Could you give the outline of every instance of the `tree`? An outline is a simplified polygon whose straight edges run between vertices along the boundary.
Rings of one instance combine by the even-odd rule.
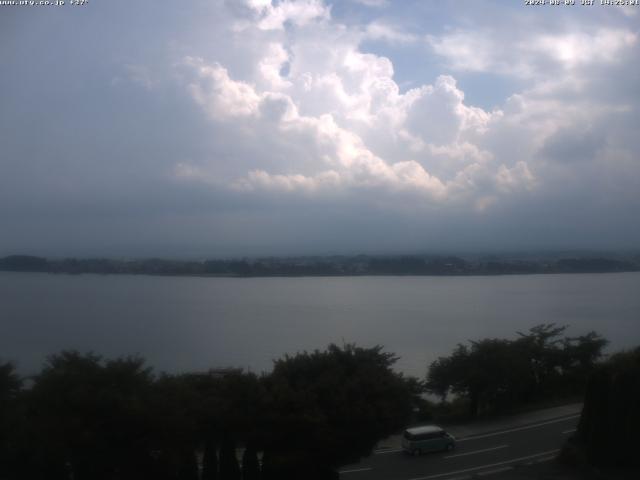
[[[151,420],[152,438],[151,448],[155,453],[162,465],[163,475],[174,480],[180,480],[184,477],[190,478],[193,471],[193,459],[196,451],[202,442],[202,428],[200,424],[200,413],[203,405],[201,393],[195,387],[197,375],[193,374],[172,375],[162,374],[153,384],[152,391],[147,404],[148,415]]]
[[[594,331],[590,331],[585,335],[564,339],[563,344],[565,362],[562,366],[568,370],[573,368],[584,374],[593,369],[597,362],[602,356],[602,352],[604,348],[609,342]]]
[[[22,386],[22,381],[15,371],[15,366],[11,363],[7,362],[5,363],[0,363],[0,478],[10,478],[20,467],[18,459],[19,451],[19,446],[16,441],[20,431],[24,426],[22,423],[22,416],[18,402]]]
[[[35,456],[31,462],[35,472],[57,472],[62,478],[71,473],[76,480],[112,478],[115,474],[120,478],[137,478],[144,472],[150,462],[148,428],[145,405],[152,379],[150,369],[145,368],[143,359],[134,357],[105,362],[99,356],[68,351],[50,357],[40,374],[35,377],[35,383],[27,398],[30,408],[30,421],[34,443],[31,447]],[[49,478],[56,478],[54,473]]]
[[[472,417],[476,416],[482,407],[486,408],[498,404],[512,403],[521,393],[524,388],[523,381],[526,377],[526,364],[512,342],[498,339],[486,339],[479,341],[472,341],[470,348],[464,345],[459,344],[450,357],[442,357],[431,364],[427,378],[427,389],[445,399],[448,393],[464,396],[469,402],[469,413]]]
[[[559,369],[563,362],[564,355],[561,348],[559,348],[563,341],[560,337],[566,330],[569,326],[562,326],[558,327],[553,323],[540,324],[530,328],[527,334],[517,332],[520,337],[518,341],[520,349],[524,352],[528,359],[532,376],[535,383],[534,390],[540,390],[545,383],[548,384],[558,377],[560,372]]]
[[[272,374],[265,379],[269,400],[269,416],[266,430],[269,436],[264,458],[265,472],[267,476],[277,469],[279,478],[303,478],[305,472],[316,472],[317,478],[332,476],[331,469],[350,462],[370,453],[376,442],[403,427],[410,417],[412,409],[412,388],[405,378],[390,369],[397,359],[394,355],[384,352],[380,346],[367,349],[348,344],[341,348],[331,344],[326,351],[306,352],[276,360]]]
[[[15,366],[9,362],[0,363],[0,406],[4,407],[9,403],[15,400],[20,391],[22,385],[22,381],[15,371]]]
[[[498,410],[553,394],[579,393],[584,386],[588,372],[592,370],[607,342],[594,332],[576,338],[560,338],[567,326],[557,327],[553,323],[534,326],[526,334],[518,332],[519,337],[515,340],[497,339],[486,339],[470,342],[470,346],[459,344],[449,357],[440,357],[429,366],[426,385],[429,391],[440,396],[443,402],[450,393],[466,398],[469,404],[469,414],[474,417],[482,410]]]
[[[590,376],[586,392],[583,410],[575,437],[572,439],[575,447],[584,452],[587,460],[590,464],[602,467],[640,467],[640,459],[637,453],[637,434],[640,427],[640,412],[638,408],[640,401],[640,346],[632,350],[615,354],[605,363],[597,366]]]

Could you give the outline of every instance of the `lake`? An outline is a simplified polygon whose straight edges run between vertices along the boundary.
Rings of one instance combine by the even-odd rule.
[[[323,349],[330,343],[353,343],[366,347],[380,344],[400,357],[396,370],[423,377],[430,362],[439,356],[448,354],[459,342],[490,337],[511,338],[537,324],[551,322],[569,325],[568,335],[581,335],[593,329],[611,341],[609,351],[640,345],[640,273],[488,276],[466,277],[318,277],[296,278],[223,278],[77,275],[0,272],[0,359],[15,361],[23,374],[37,371],[47,355],[66,349],[91,350],[109,357],[139,353],[156,369],[174,372],[232,366],[242,367],[255,372],[269,371],[274,359],[303,350]]]

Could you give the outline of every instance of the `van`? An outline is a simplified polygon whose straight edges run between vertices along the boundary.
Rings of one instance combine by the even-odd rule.
[[[435,425],[423,426],[410,428],[404,431],[402,442],[402,447],[405,452],[414,455],[418,455],[429,452],[440,451],[449,451],[455,448],[456,442],[455,438],[440,427]]]

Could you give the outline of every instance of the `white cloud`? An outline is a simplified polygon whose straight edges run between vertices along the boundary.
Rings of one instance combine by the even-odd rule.
[[[364,34],[365,38],[373,40],[382,40],[394,43],[409,43],[417,41],[418,37],[415,35],[405,32],[398,28],[380,21],[375,21],[367,24]]]
[[[513,200],[542,191],[566,173],[549,163],[547,144],[560,130],[574,128],[578,120],[595,124],[623,107],[605,104],[579,93],[593,82],[587,77],[581,77],[576,73],[609,65],[622,65],[623,52],[636,43],[636,35],[624,29],[602,27],[589,39],[580,32],[529,33],[539,40],[530,45],[516,36],[510,44],[501,45],[499,36],[492,30],[472,31],[453,29],[441,37],[426,37],[434,52],[447,59],[454,71],[488,72],[514,76],[522,82],[521,91],[508,97],[499,109],[488,110],[468,104],[454,75],[438,75],[433,82],[402,92],[394,78],[394,66],[389,58],[361,50],[362,30],[335,23],[321,2],[302,2],[302,6],[326,13],[300,16],[287,32],[282,28],[291,12],[298,12],[292,2],[254,4],[253,9],[259,13],[254,22],[258,48],[253,67],[236,77],[222,64],[189,58],[184,61],[193,72],[188,88],[194,100],[207,111],[215,126],[225,123],[227,149],[238,151],[238,168],[226,184],[241,195],[302,195],[317,199],[350,195],[410,203],[414,206],[467,208],[471,211],[486,213]],[[384,23],[370,23],[367,35],[401,43],[411,39]],[[182,177],[211,184],[213,176],[205,162],[191,168],[181,166]],[[542,78],[541,64],[558,74],[552,78]],[[246,145],[254,145],[249,157]]]
[[[496,67],[502,55],[500,45],[493,42],[488,38],[487,34],[475,31],[458,31],[440,36],[427,35],[426,40],[436,54],[444,57],[447,61],[449,66],[455,70],[483,72]]]
[[[433,86],[426,86],[414,91],[415,95],[408,94],[412,99],[408,112],[407,126],[410,131],[429,143],[437,145],[445,145],[457,142],[464,133],[479,134],[484,133],[493,115],[500,115],[500,112],[490,113],[476,107],[471,107],[464,104],[464,93],[459,89],[453,76],[439,76]]]
[[[464,104],[464,95],[457,87],[454,78],[446,76],[439,77],[433,86],[424,86],[401,95],[396,87],[383,89],[386,93],[376,102],[372,100],[379,90],[379,84],[371,79],[390,78],[392,71],[388,60],[344,48],[344,54],[336,64],[342,66],[345,78],[335,72],[297,90],[295,80],[281,92],[257,91],[255,86],[231,79],[224,68],[216,64],[209,66],[198,60],[186,59],[187,64],[196,70],[199,80],[190,86],[193,97],[217,121],[236,118],[238,136],[249,128],[251,136],[276,137],[276,151],[265,152],[262,161],[275,164],[270,156],[289,156],[298,154],[297,145],[304,141],[305,155],[312,159],[312,167],[309,172],[273,173],[263,168],[255,169],[233,182],[233,188],[247,192],[268,191],[286,193],[297,192],[319,194],[355,189],[377,190],[389,194],[402,192],[418,196],[428,203],[456,202],[479,195],[486,196],[485,188],[494,189],[496,194],[509,193],[520,188],[531,188],[533,176],[522,159],[513,169],[502,164],[491,166],[492,156],[468,140],[485,133],[493,116],[500,117],[501,112],[488,112]],[[399,144],[386,159],[374,153],[356,131],[374,131],[381,127],[395,129],[394,141]],[[313,102],[315,89],[334,91],[327,109],[336,113],[325,113],[315,116],[301,114],[297,105],[304,105],[306,92]],[[445,158],[436,167],[451,180],[443,180],[429,171],[428,165],[438,157]],[[382,126],[368,120],[384,110],[393,121]],[[404,154],[412,150],[423,157],[422,162]],[[351,93],[346,91],[345,84],[356,80]],[[295,99],[287,94],[286,89],[299,93]],[[188,170],[190,177],[198,177],[198,170]],[[208,181],[206,172],[201,172],[203,180]],[[493,181],[479,181],[493,176]],[[305,82],[309,79],[298,77],[298,81]],[[412,134],[406,133],[405,128],[412,129]],[[445,160],[456,158],[455,164]],[[412,143],[419,143],[417,150]]]
[[[383,7],[387,7],[389,4],[389,0],[350,0],[352,1],[368,7],[379,8]]]
[[[203,60],[198,58],[186,57],[185,64],[192,67],[197,75],[198,81],[190,84],[188,88],[195,100],[212,114],[227,117],[249,115],[256,112],[261,98],[250,85],[246,83],[232,80],[229,76],[227,69],[216,63],[209,65],[205,64]]]
[[[515,190],[519,190],[523,188],[528,190],[532,189],[535,183],[535,179],[524,161],[519,161],[511,168],[501,164],[496,175],[496,181],[501,191],[508,192]]]
[[[276,90],[285,89],[291,85],[289,81],[283,77],[281,73],[283,68],[287,63],[289,59],[289,55],[282,45],[282,44],[273,42],[269,44],[266,55],[258,64],[258,70],[271,89]]]
[[[196,239],[212,252],[216,237],[234,246],[243,239],[270,236],[286,244],[287,233],[306,231],[308,252],[328,248],[310,232],[328,232],[338,250],[348,244],[357,251],[363,239],[387,235],[390,250],[399,246],[395,227],[412,229],[413,248],[428,248],[435,234],[443,240],[435,249],[463,236],[475,247],[476,231],[494,231],[495,236],[544,240],[557,232],[564,245],[605,235],[631,245],[640,238],[637,216],[640,205],[640,139],[632,127],[640,123],[637,16],[624,9],[539,9],[526,12],[513,2],[410,2],[393,2],[393,9],[366,9],[329,0],[212,0],[154,9],[153,42],[149,43],[148,2],[131,4],[131,9],[89,9],[81,28],[91,34],[93,48],[69,56],[59,49],[39,49],[45,42],[72,43],[78,32],[72,18],[31,23],[18,14],[22,27],[6,32],[12,46],[3,57],[1,118],[6,131],[0,181],[1,208],[12,233],[28,222],[34,231],[12,234],[18,248],[24,238],[47,238],[38,218],[79,218],[71,232],[88,231],[83,226],[107,215],[122,219],[117,237],[94,238],[94,243],[125,242],[127,225],[150,232],[149,241],[167,236],[188,244]],[[36,119],[39,126],[37,143],[29,133]],[[79,245],[70,233],[59,244]],[[70,90],[79,77],[93,80]],[[74,125],[74,135],[59,125]],[[353,226],[350,234],[340,235],[345,226]],[[387,7],[391,2],[366,2]],[[175,219],[168,227],[161,218]]]
[[[638,35],[627,29],[616,27],[604,27],[596,30],[544,33],[524,29],[494,30],[456,30],[439,36],[427,35],[425,40],[434,53],[444,58],[449,67],[457,71],[496,73],[525,78],[537,78],[552,75],[556,69],[568,70],[593,64],[606,64],[617,61],[637,43]]]
[[[259,14],[259,20],[257,23],[257,27],[263,30],[282,30],[287,22],[291,22],[294,26],[303,26],[315,20],[325,20],[330,18],[330,8],[324,5],[322,0],[283,0],[279,2],[274,6],[270,0],[248,0],[247,4]]]
[[[608,63],[618,61],[620,54],[632,48],[637,43],[638,35],[624,29],[600,29],[594,33],[579,32],[575,33],[548,35],[543,35],[528,47],[532,52],[544,55],[556,61],[563,67],[568,69],[595,63]]]

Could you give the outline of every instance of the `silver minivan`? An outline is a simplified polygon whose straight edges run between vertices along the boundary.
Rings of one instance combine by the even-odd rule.
[[[440,427],[435,425],[423,426],[410,428],[404,431],[402,442],[402,447],[404,451],[413,455],[419,455],[423,453],[438,451],[449,451],[455,448],[456,442],[455,438]]]

